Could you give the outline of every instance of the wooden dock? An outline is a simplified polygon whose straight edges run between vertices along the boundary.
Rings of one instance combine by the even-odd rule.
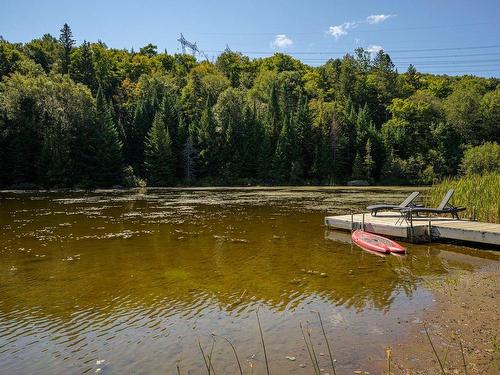
[[[485,223],[463,219],[464,220],[456,220],[451,218],[439,217],[428,218],[420,217],[414,217],[411,223],[405,221],[401,222],[399,214],[391,212],[379,212],[375,218],[368,213],[362,214],[331,216],[325,217],[325,225],[330,228],[347,230],[356,229],[362,229],[364,222],[364,227],[366,231],[387,236],[400,238],[406,241],[418,243],[419,242],[438,241],[439,239],[456,240],[500,246],[500,224]]]

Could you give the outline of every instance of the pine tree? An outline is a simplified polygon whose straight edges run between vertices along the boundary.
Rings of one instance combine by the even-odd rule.
[[[369,134],[370,126],[372,126],[372,123],[370,119],[368,107],[366,104],[357,112],[355,123],[356,133],[356,148],[359,152],[366,144],[367,139]]]
[[[158,98],[155,89],[147,92],[141,97],[136,102],[132,121],[127,124],[126,134],[125,153],[127,164],[130,164],[133,168],[135,173],[140,176],[144,176],[144,149],[146,137],[152,125],[156,113],[159,107]]]
[[[225,130],[224,151],[222,156],[223,166],[222,174],[226,181],[229,182],[238,178],[241,172],[243,147],[241,140],[241,135],[237,126],[234,126],[232,121],[229,119],[228,123],[224,126]]]
[[[162,111],[165,126],[168,131],[172,144],[172,151],[174,159],[176,163],[182,159],[182,152],[185,141],[185,136],[181,134],[180,127],[180,121],[178,109],[177,104],[177,100],[175,96],[172,92],[168,91],[164,95],[163,99],[160,105],[161,113]]]
[[[197,159],[198,153],[194,145],[193,138],[191,135],[188,135],[184,144],[183,151],[183,159],[184,175],[186,182],[190,183],[195,180],[196,176],[197,168]]]
[[[346,120],[345,115],[341,112],[336,112],[333,117],[331,127],[331,133],[333,145],[333,176],[336,181],[345,181],[351,174],[353,157],[351,159],[351,145],[350,133],[348,130],[349,125]]]
[[[96,98],[96,119],[95,126],[92,133],[93,139],[89,140],[95,151],[91,179],[93,185],[98,186],[111,186],[121,182],[122,172],[122,145],[119,139],[119,135],[114,122],[111,104],[106,102],[102,89],[99,87]]]
[[[413,90],[418,90],[421,86],[419,73],[413,64],[409,64],[407,71],[404,76],[405,76],[405,81],[415,89]]]
[[[220,147],[221,141],[217,132],[217,126],[210,103],[207,99],[206,106],[202,113],[197,133],[197,139],[199,148],[200,168],[200,174],[204,177],[213,177],[218,176],[219,172]]]
[[[72,185],[70,168],[75,167],[71,157],[70,148],[68,141],[68,136],[58,124],[53,126],[47,127],[43,139],[40,160],[38,164],[38,168],[40,179],[43,185],[47,187],[63,187]]]
[[[273,178],[279,181],[287,181],[289,178],[293,160],[292,158],[293,148],[293,131],[292,124],[293,118],[285,116],[278,141],[273,160]]]
[[[375,163],[372,157],[372,150],[371,141],[369,138],[366,143],[365,152],[365,156],[363,162],[365,173],[365,177],[369,180],[373,179],[373,174]]]
[[[361,152],[358,152],[354,160],[353,167],[352,178],[356,180],[358,179],[362,179],[366,178],[366,170],[363,157],[362,158]]]
[[[268,111],[269,121],[268,121],[270,129],[269,130],[272,136],[273,145],[275,146],[278,140],[281,131],[281,127],[283,123],[282,119],[282,115],[280,105],[279,91],[276,83],[271,85],[270,100],[269,109]]]
[[[170,185],[174,182],[175,174],[175,162],[172,150],[172,144],[168,130],[165,125],[164,115],[162,111],[158,111],[155,116],[152,126],[146,138],[145,155],[145,167],[148,184],[155,186],[166,186]]]
[[[255,105],[251,108],[248,104],[243,111],[243,130],[242,151],[241,176],[249,178],[256,177],[259,169],[259,161],[261,151],[261,147],[264,137],[264,130],[261,123],[257,117]]]
[[[301,168],[303,173],[307,172],[305,177],[309,177],[309,171],[312,165],[313,154],[312,131],[312,121],[307,99],[306,97],[301,95],[299,98],[295,115],[294,122],[295,145],[296,155],[294,159],[294,165]]]
[[[69,69],[71,58],[71,52],[75,43],[69,24],[65,23],[60,31],[59,41],[62,47],[63,47],[61,61],[62,61],[61,68],[63,74],[67,74]]]

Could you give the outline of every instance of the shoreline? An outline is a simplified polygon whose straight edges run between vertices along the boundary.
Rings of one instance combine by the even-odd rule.
[[[500,294],[500,265],[493,264],[470,272],[463,272],[455,274],[430,286],[430,290],[434,295],[435,303],[433,307],[424,310],[421,323],[413,326],[410,330],[407,338],[393,347],[393,368],[397,374],[411,374],[422,375],[441,374],[440,364],[434,354],[424,329],[424,323],[447,374],[477,374],[492,375],[500,373],[500,329],[499,306],[497,298]],[[467,372],[465,372],[460,342],[462,342]]]
[[[120,187],[108,187],[87,189],[79,188],[65,188],[33,189],[22,189],[8,188],[0,189],[0,193],[43,193],[92,192],[107,192],[149,190],[213,190],[254,189],[292,189],[297,190],[320,189],[330,189],[337,190],[341,189],[380,190],[386,189],[389,187],[404,190],[420,189],[424,190],[428,190],[433,186],[419,185],[421,186],[405,185],[376,185],[360,186],[338,185],[274,185],[256,184],[254,185],[222,185],[206,186],[202,185],[192,186],[188,185],[182,186],[168,186]]]

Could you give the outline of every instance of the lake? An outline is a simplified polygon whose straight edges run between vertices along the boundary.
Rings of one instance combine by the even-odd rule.
[[[325,215],[361,211],[368,203],[400,201],[415,188],[294,188],[161,189],[83,192],[1,192],[0,198],[0,372],[7,374],[77,374],[86,373],[117,374],[176,374],[178,365],[181,373],[204,374],[205,368],[199,342],[207,355],[213,350],[213,366],[217,374],[237,374],[238,369],[231,347],[221,336],[228,338],[235,346],[245,373],[265,374],[265,362],[256,316],[258,311],[272,374],[312,374],[313,370],[299,325],[308,330],[322,368],[331,373],[328,354],[318,319],[320,313],[336,359],[337,374],[351,373],[355,370],[378,372],[384,365],[385,348],[406,339],[409,328],[419,323],[422,310],[433,306],[433,296],[428,286],[434,281],[459,272],[471,272],[499,259],[497,254],[451,244],[409,245],[409,254],[404,257],[379,257],[365,252],[349,243],[350,233],[326,231],[322,221]]]

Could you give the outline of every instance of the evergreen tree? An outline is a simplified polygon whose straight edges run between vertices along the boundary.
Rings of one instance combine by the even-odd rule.
[[[372,123],[369,116],[369,109],[366,103],[362,108],[360,108],[357,114],[355,122],[356,134],[356,148],[358,152],[362,150],[365,145],[368,138],[370,127]]]
[[[149,90],[142,95],[135,103],[132,121],[128,123],[126,131],[125,156],[127,163],[133,167],[135,173],[140,176],[144,176],[144,152],[145,140],[154,119],[156,113],[159,107],[157,94],[155,90]]]
[[[163,115],[164,124],[169,134],[172,144],[172,151],[174,160],[177,166],[176,171],[176,175],[181,178],[182,175],[181,168],[182,153],[186,138],[181,129],[179,114],[177,104],[177,99],[174,93],[167,91],[164,95],[160,108]]]
[[[63,74],[68,74],[71,58],[71,52],[75,43],[75,41],[73,38],[72,32],[68,24],[66,22],[60,31],[59,41],[62,47],[61,65],[61,69]]]
[[[302,179],[304,172],[308,178],[313,159],[312,128],[312,121],[307,99],[305,96],[301,95],[298,101],[294,120],[295,130],[294,128],[295,140],[295,152],[296,156],[294,162],[295,169],[300,168],[302,171],[301,176]]]
[[[349,119],[345,111],[341,109],[334,110],[334,112],[331,127],[333,146],[333,162],[334,166],[333,175],[336,183],[344,181],[351,176],[352,168],[352,164],[354,160],[353,149],[352,145],[355,141],[355,137],[354,126]]]
[[[241,176],[249,178],[256,177],[258,174],[260,162],[263,156],[261,153],[265,135],[265,131],[262,126],[262,122],[257,117],[255,105],[251,108],[248,104],[244,109],[243,114],[243,137],[241,148],[242,146],[242,157]]]
[[[210,103],[207,99],[206,106],[202,113],[197,134],[199,151],[200,167],[200,174],[204,177],[215,177],[219,175],[220,146],[221,144],[219,135],[217,131],[217,126]]]
[[[172,150],[172,144],[168,130],[165,125],[164,115],[162,111],[158,111],[155,116],[152,126],[148,133],[146,140],[145,155],[145,167],[148,184],[155,186],[169,186],[174,182],[175,174],[175,162]]]
[[[119,139],[119,134],[114,123],[111,104],[107,103],[101,88],[99,88],[97,93],[96,102],[96,119],[95,126],[92,132],[92,139],[88,142],[93,145],[94,152],[91,179],[93,185],[98,186],[111,186],[120,183],[122,175],[122,152],[121,154],[122,145]]]
[[[363,158],[361,155],[361,152],[358,152],[354,160],[353,167],[352,178],[356,180],[358,179],[362,179],[366,178],[366,171]]]
[[[282,118],[280,105],[279,92],[277,83],[273,83],[271,87],[270,96],[270,100],[268,114],[268,123],[270,132],[272,136],[273,144],[275,146],[277,142],[280,135],[281,129],[283,122]]]
[[[184,176],[187,183],[190,183],[195,180],[196,176],[197,168],[197,160],[198,152],[194,145],[193,138],[191,135],[188,135],[184,144],[183,151],[183,158]]]
[[[292,123],[293,119],[291,117],[285,116],[278,141],[273,160],[273,177],[279,181],[284,182],[289,180],[293,159],[293,151],[294,153],[293,144],[293,127]]]
[[[365,176],[368,180],[372,180],[375,163],[372,157],[372,148],[370,139],[368,139],[366,143],[365,150],[365,156],[363,162],[364,167],[365,171]]]
[[[72,166],[72,161],[70,155],[69,145],[67,141],[68,137],[64,134],[64,130],[58,126],[54,126],[46,129],[43,140],[40,159],[38,165],[40,180],[45,187],[59,187],[72,186],[72,182],[70,179],[71,174],[70,169]]]
[[[6,182],[17,184],[21,184],[28,183],[33,181],[33,167],[36,162],[40,148],[37,132],[37,127],[35,104],[30,98],[24,98],[20,104],[20,117],[12,121],[6,121],[8,140],[5,151],[6,155],[7,171],[10,172]]]

